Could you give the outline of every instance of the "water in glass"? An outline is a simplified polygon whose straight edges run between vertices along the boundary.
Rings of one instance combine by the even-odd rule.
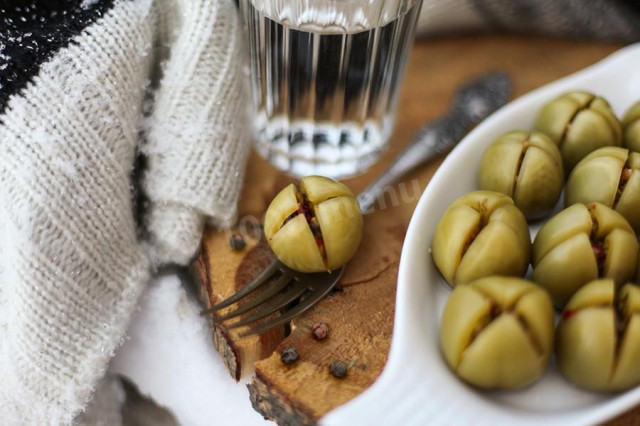
[[[386,146],[394,121],[396,99],[422,0],[310,0],[304,1],[282,0],[241,0],[250,49],[250,66],[253,100],[253,136],[258,151],[278,168],[296,176],[318,174],[338,178],[352,175],[362,171],[377,159]]]

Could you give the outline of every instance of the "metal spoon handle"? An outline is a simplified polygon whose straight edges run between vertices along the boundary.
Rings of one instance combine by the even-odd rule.
[[[511,86],[509,78],[503,73],[498,72],[486,75],[465,85],[457,92],[452,106],[448,113],[422,127],[408,147],[400,154],[389,168],[363,191],[357,197],[362,213],[369,213],[378,198],[382,196],[389,187],[407,173],[422,164],[450,151],[471,127],[488,116],[508,101]]]

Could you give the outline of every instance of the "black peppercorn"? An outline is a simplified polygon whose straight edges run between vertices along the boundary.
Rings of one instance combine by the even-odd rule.
[[[282,350],[281,357],[281,362],[287,365],[293,364],[294,363],[299,359],[299,355],[297,350],[295,346],[287,346]]]
[[[327,323],[323,322],[317,322],[313,324],[311,329],[313,334],[316,339],[321,340],[326,338],[328,334],[329,330],[329,327]]]
[[[347,374],[347,364],[344,362],[339,360],[335,360],[331,363],[330,367],[330,371],[331,375],[337,378],[344,378]]]
[[[233,234],[235,235],[232,235],[229,241],[230,247],[234,250],[239,250],[243,249],[246,245],[246,243],[244,239],[241,235],[237,234]]]

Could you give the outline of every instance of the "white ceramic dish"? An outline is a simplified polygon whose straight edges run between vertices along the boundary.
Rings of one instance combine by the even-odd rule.
[[[617,395],[591,393],[577,389],[562,378],[554,365],[549,368],[541,380],[526,389],[515,392],[483,392],[475,390],[458,380],[445,365],[438,347],[438,327],[441,310],[450,291],[443,283],[428,254],[435,227],[442,213],[454,199],[476,188],[476,173],[484,148],[499,135],[510,130],[530,128],[537,110],[544,104],[563,92],[578,89],[588,90],[606,97],[619,117],[640,95],[640,43],[625,48],[593,66],[536,90],[512,102],[495,113],[468,134],[442,164],[423,194],[412,218],[403,247],[399,273],[394,332],[388,363],[379,380],[361,396],[327,415],[321,423],[328,425],[472,425],[582,425],[599,423],[640,404],[640,387]]]

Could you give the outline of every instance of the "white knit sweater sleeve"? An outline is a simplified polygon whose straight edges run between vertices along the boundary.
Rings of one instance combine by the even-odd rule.
[[[169,262],[187,264],[198,248],[205,222],[224,227],[230,226],[235,219],[237,199],[244,172],[249,145],[247,133],[246,77],[242,74],[243,55],[242,36],[236,7],[231,0],[203,1],[181,0],[174,3],[175,11],[168,7],[160,8],[159,33],[164,35],[163,23],[175,25],[173,33],[169,33],[171,44],[169,59],[163,67],[163,75],[155,100],[153,113],[148,123],[147,143],[144,150],[148,160],[148,168],[144,181],[144,190],[150,201],[147,225],[152,245],[152,259],[158,264]],[[166,18],[162,13],[179,17],[179,21]]]
[[[149,0],[117,2],[101,19],[74,38],[73,43],[55,53],[25,89],[11,98],[0,126],[0,425],[68,425],[91,397],[123,335],[149,274],[149,263],[137,240],[131,200],[131,180],[144,88],[149,72],[149,51],[153,35]]]
[[[224,226],[232,222],[248,148],[241,71],[241,44],[237,12],[231,0],[116,0],[86,2],[86,7],[106,6],[96,21],[78,31],[69,43],[52,51],[26,85],[9,97],[0,120],[0,425],[56,425],[110,419],[111,424],[119,422],[117,413],[100,413],[116,409],[122,398],[115,382],[101,382],[110,358],[119,345],[142,290],[149,278],[151,263],[133,217],[133,171],[141,133],[146,133],[147,143],[141,148],[149,159],[142,187],[150,202],[147,223],[155,263],[187,263],[197,249],[205,221]],[[142,108],[156,62],[165,50],[169,52],[150,119],[144,120]],[[77,417],[97,391],[92,408]],[[165,48],[152,49],[158,40]]]

